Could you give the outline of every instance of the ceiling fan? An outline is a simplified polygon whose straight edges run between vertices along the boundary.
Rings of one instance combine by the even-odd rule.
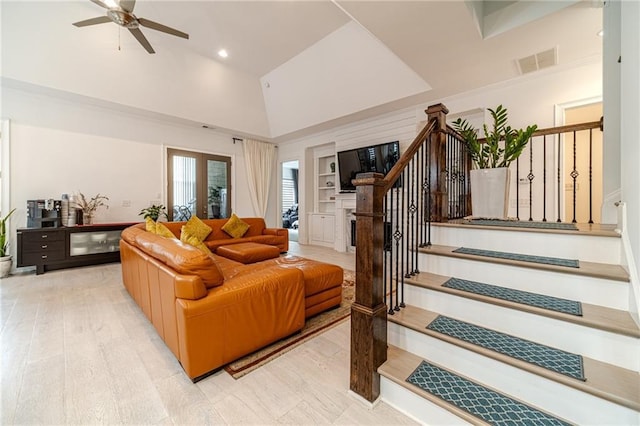
[[[133,13],[135,5],[135,0],[92,0],[90,1],[108,10],[105,16],[97,17],[73,23],[74,26],[81,27],[100,24],[104,23],[113,22],[123,27],[128,29],[137,40],[150,54],[155,54],[154,50],[144,35],[139,27],[141,26],[145,27],[179,37],[189,39],[189,35],[180,31],[144,18],[138,18]]]

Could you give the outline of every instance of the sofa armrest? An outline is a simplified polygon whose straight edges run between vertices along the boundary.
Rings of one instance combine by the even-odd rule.
[[[272,235],[284,237],[288,240],[288,229],[284,228],[265,228],[263,231],[263,235]]]
[[[204,298],[208,292],[206,287],[199,277],[191,275],[188,276],[175,274],[174,285],[175,297],[180,299],[195,300]]]

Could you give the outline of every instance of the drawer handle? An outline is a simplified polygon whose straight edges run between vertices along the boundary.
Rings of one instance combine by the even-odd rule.
[[[44,238],[48,238],[48,235],[47,234],[43,234],[42,236],[41,234],[41,238],[46,239]]]
[[[42,245],[41,248],[44,249],[48,248],[48,245],[44,244],[46,245]]]
[[[43,259],[47,259],[48,256],[46,255],[42,255],[41,258]]]

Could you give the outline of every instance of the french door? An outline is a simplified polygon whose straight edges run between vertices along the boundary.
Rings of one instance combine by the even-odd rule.
[[[231,216],[231,158],[203,153],[167,148],[168,210],[169,220],[176,221],[185,221],[194,215],[200,218],[225,218]]]

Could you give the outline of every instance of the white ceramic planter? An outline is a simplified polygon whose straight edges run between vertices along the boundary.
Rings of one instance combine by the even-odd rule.
[[[508,214],[509,184],[510,172],[508,168],[494,168],[492,169],[477,169],[471,170],[470,178],[472,205],[472,214],[474,218],[487,218],[506,219]]]
[[[5,257],[0,257],[0,278],[5,278],[9,276],[11,270],[12,264],[12,256],[3,256]]]

